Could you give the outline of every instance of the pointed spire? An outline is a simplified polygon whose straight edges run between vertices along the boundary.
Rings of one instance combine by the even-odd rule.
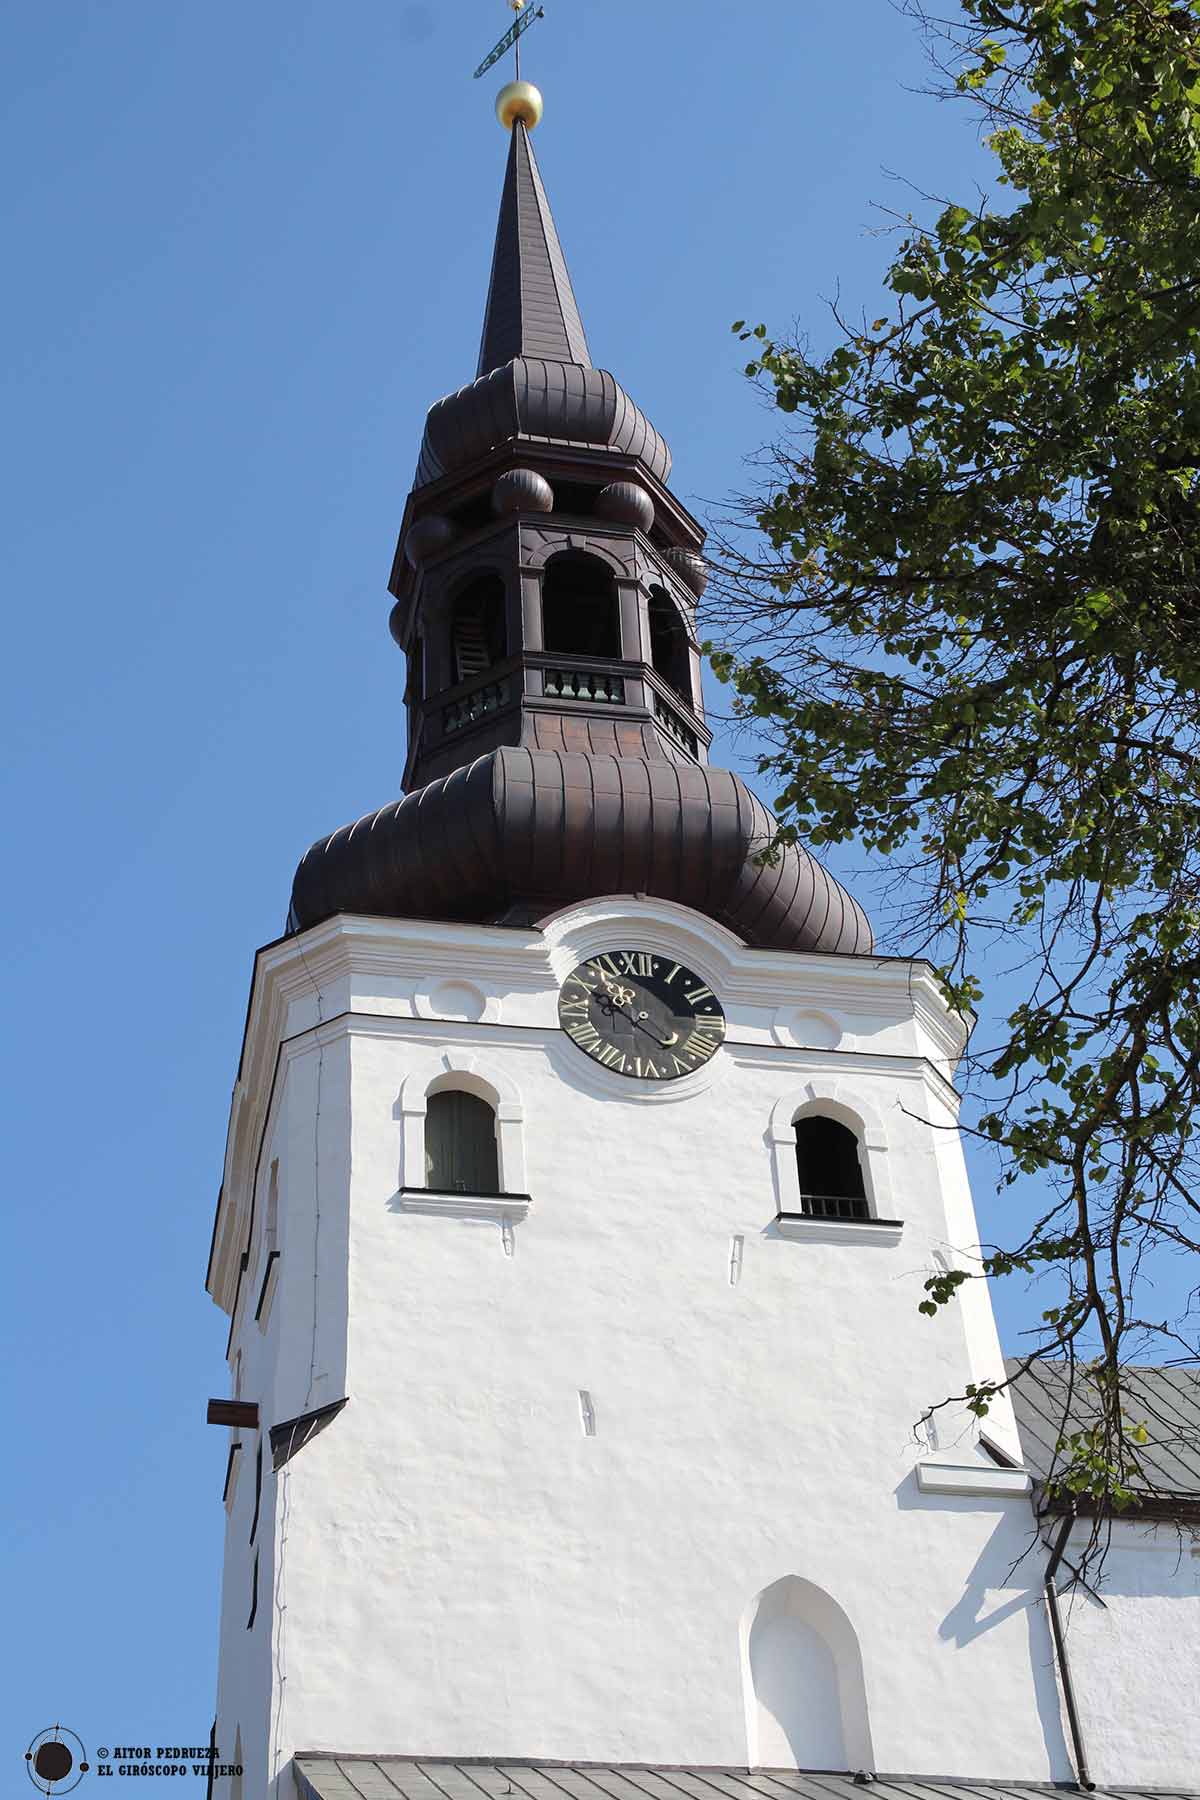
[[[482,376],[520,356],[591,366],[586,338],[565,261],[525,124],[520,118],[514,123],[501,203],[477,376]]]

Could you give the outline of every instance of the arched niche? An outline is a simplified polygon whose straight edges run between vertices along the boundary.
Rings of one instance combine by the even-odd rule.
[[[648,615],[651,661],[654,670],[690,708],[692,704],[690,658],[687,633],[676,604],[665,588],[656,585],[649,588]]]
[[[856,1632],[842,1608],[822,1588],[793,1574],[768,1585],[751,1603],[742,1621],[742,1657],[750,1767],[870,1771],[874,1765],[862,1659]]]
[[[617,660],[621,658],[620,612],[615,577],[605,561],[586,552],[570,550],[551,556],[545,564],[542,584],[543,642],[547,654]]]

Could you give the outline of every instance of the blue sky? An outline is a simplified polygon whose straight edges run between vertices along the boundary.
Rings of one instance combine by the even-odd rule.
[[[32,1733],[59,1717],[88,1742],[203,1742],[213,1713],[225,1433],[203,1425],[205,1396],[225,1391],[224,1324],[202,1286],[253,949],[281,931],[294,862],[314,837],[395,797],[402,760],[402,660],[388,638],[386,579],[426,407],[473,375],[506,142],[491,113],[499,72],[473,83],[469,73],[511,18],[497,0],[419,6],[402,0],[4,3],[2,74],[6,557],[9,590],[4,797],[10,919],[3,1091],[10,1244],[5,1321],[12,1466],[5,1484],[9,1655],[0,1763],[12,1783]],[[699,513],[737,487],[773,420],[744,378],[729,322],[743,316],[829,340],[828,298],[873,310],[888,249],[873,202],[904,208],[914,187],[967,194],[988,172],[969,116],[924,97],[921,47],[888,0],[816,3],[548,0],[525,62],[548,102],[536,144],[597,363],[612,368],[673,444],[676,492]],[[1027,1307],[1016,1295],[1003,1308],[1010,1338]]]

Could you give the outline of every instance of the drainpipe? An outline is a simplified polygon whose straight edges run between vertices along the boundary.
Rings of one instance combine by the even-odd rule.
[[[1056,1572],[1063,1555],[1074,1520],[1073,1514],[1067,1514],[1053,1546],[1044,1577],[1045,1592],[1060,1679],[1066,1707],[1074,1754],[1078,1787],[1085,1792],[1094,1791],[1096,1784],[1090,1777],[1072,1678],[1055,1579]]]

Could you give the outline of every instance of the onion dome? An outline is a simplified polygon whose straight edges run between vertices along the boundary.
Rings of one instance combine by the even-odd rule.
[[[572,902],[615,893],[639,893],[679,903],[721,922],[752,946],[785,951],[870,952],[871,928],[856,901],[801,847],[787,847],[773,864],[756,860],[773,830],[768,812],[734,773],[723,769],[640,758],[512,747],[491,752],[320,841],[304,857],[295,876],[289,928],[300,931],[338,913],[496,922],[516,915],[530,924]]]

